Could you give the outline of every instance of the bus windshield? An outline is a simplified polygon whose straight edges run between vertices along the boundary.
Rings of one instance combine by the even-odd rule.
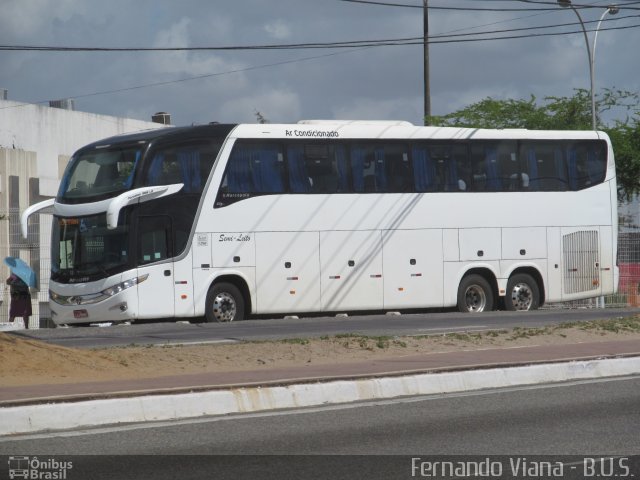
[[[54,217],[53,225],[52,262],[51,278],[56,281],[62,281],[71,283],[91,281],[111,275],[124,270],[129,267],[129,230],[126,212],[122,213],[120,224],[113,230],[107,230],[106,213],[77,218],[70,218]]]
[[[141,158],[143,145],[137,145],[133,147],[122,146],[81,152],[72,159],[62,181],[58,194],[58,198],[74,201],[83,201],[90,197],[99,197],[108,198],[132,188],[137,163]]]

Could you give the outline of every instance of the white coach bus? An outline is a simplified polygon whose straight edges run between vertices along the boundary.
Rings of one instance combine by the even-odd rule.
[[[71,158],[56,198],[33,206],[22,214],[22,228],[26,231],[29,214],[53,205],[52,253],[50,304],[55,324],[182,317],[212,321],[240,320],[250,315],[455,307],[470,312],[535,309],[545,303],[608,295],[616,291],[617,200],[614,158],[609,138],[602,132],[502,130],[420,127],[403,122],[307,121],[288,125],[210,125],[164,129],[109,138],[82,148]]]

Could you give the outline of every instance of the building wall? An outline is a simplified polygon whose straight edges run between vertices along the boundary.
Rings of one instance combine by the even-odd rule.
[[[114,135],[164,127],[158,123],[69,110],[5,100],[0,100],[0,149],[17,150],[36,153],[40,194],[48,198],[56,194],[59,181],[59,166],[58,159],[60,155],[70,156],[79,148],[94,141]]]

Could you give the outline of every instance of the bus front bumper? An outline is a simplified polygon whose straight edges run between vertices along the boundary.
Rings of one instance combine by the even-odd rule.
[[[91,287],[78,289],[76,284],[73,296],[65,295],[67,288],[63,285],[57,288],[52,285],[50,289],[50,297],[49,304],[53,322],[57,325],[66,325],[111,322],[122,322],[135,320],[138,316],[138,303],[137,288],[131,288],[118,292],[111,296],[106,296],[89,292],[94,291]],[[92,303],[92,296],[96,301]]]

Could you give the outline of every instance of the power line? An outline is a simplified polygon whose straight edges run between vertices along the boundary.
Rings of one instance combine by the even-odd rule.
[[[66,97],[75,99],[123,92],[152,87],[161,86],[214,77],[278,66],[329,57],[344,54],[352,53],[363,49],[381,46],[408,45],[423,45],[423,37],[416,37],[416,40],[410,41],[403,43],[395,43],[366,45],[362,45],[352,50],[336,52],[319,55],[288,60],[266,64],[251,66],[227,71],[182,78],[178,79],[139,85],[135,86],[71,96]],[[518,36],[508,36],[479,39],[437,40],[428,42],[437,44],[444,43],[457,43],[475,41],[483,41],[513,39],[538,37],[547,36],[553,36],[582,33],[582,30],[570,32],[559,32],[535,34]],[[12,108],[37,104],[44,104],[50,100],[43,100],[31,103],[22,103],[17,105],[2,107],[0,109]],[[640,24],[621,27],[601,28],[600,31],[607,30],[620,30],[640,27]]]
[[[366,49],[383,46],[423,45],[424,41],[423,37],[410,37],[403,39],[391,39],[371,41],[331,42],[337,45],[333,48],[341,48],[352,47],[352,50],[342,51],[252,66],[232,70],[145,84],[135,86],[64,97],[73,99],[117,93],[202,79],[285,65],[356,52]],[[542,28],[558,28],[564,26],[578,25],[576,23],[567,23],[547,26],[500,30],[452,35],[431,36],[430,44],[456,43],[480,41],[491,41],[500,40],[576,34],[582,33],[582,30],[566,32],[557,32],[484,38],[460,39],[452,38],[475,35],[485,35]],[[146,50],[205,50],[216,49],[217,47],[187,47],[178,49],[143,49]],[[322,48],[323,43],[313,44],[291,44],[279,49],[291,49],[306,45],[313,45],[317,48]],[[47,103],[48,99],[31,103],[24,103],[0,108],[1,109]],[[639,24],[620,27],[601,28],[600,30],[622,30],[640,27]],[[0,46],[0,50],[18,50],[20,46]],[[610,21],[636,17],[640,15],[634,15],[623,17],[612,18],[605,21]],[[36,47],[35,50],[48,51],[44,48],[52,49],[58,47]],[[231,47],[235,49],[244,49],[247,47]],[[120,51],[123,49],[109,49],[113,51]],[[269,46],[256,46],[262,49]],[[525,0],[505,0],[509,1],[527,1]],[[637,0],[632,3],[640,3]],[[596,23],[593,21],[585,23]],[[520,19],[516,18],[507,21]]]
[[[384,46],[412,44],[407,42],[419,41],[423,42],[423,36],[384,39],[376,39],[328,42],[322,42],[287,44],[277,44],[234,46],[180,47],[73,47],[51,46],[13,45],[0,45],[0,51],[27,51],[50,52],[171,52],[194,51],[241,51],[264,50],[330,49],[343,48]],[[576,26],[580,24],[576,22],[495,30],[455,34],[430,35],[428,43],[449,43],[448,39],[457,42],[462,40],[455,40],[462,37],[489,35]],[[491,40],[498,40],[504,38],[533,38],[541,36],[581,33],[582,30],[577,31],[531,34],[514,37],[472,38],[463,41],[469,42]],[[618,22],[626,19],[639,18],[640,14],[605,19],[603,22]],[[599,30],[621,30],[635,27],[635,25],[627,26],[602,28]],[[599,23],[597,20],[583,22],[587,24]]]
[[[453,7],[433,6],[429,5],[429,10],[447,10],[478,11],[538,11],[557,10],[557,7],[553,9],[549,8],[514,8],[510,9],[498,8],[474,7]],[[425,8],[421,5],[391,3],[371,0],[337,0],[343,2],[350,3],[365,4],[379,6],[385,6],[409,8],[421,9]]]
[[[518,11],[516,12],[533,11],[539,12],[546,11],[560,11],[557,2],[545,1],[523,0],[507,0],[539,5],[550,5],[550,8],[525,8],[469,7],[435,6],[429,6],[430,10],[468,11],[480,11],[501,12]],[[393,3],[370,0],[337,0],[342,2],[371,5],[420,9],[425,8],[421,5]],[[602,6],[590,4],[572,4],[576,8],[602,8]],[[624,9],[628,8],[627,5],[640,3],[635,1],[625,4]],[[632,7],[630,9],[638,9]]]
[[[361,47],[353,50],[334,52],[325,54],[288,60],[266,64],[257,65],[220,72],[212,73],[172,80],[151,83],[117,89],[70,96],[65,96],[65,98],[71,98],[75,99],[123,92],[152,87],[161,86],[214,77],[221,76],[272,67],[324,58],[334,56],[347,54],[373,47]],[[0,110],[9,108],[13,108],[27,106],[35,104],[46,104],[50,100],[42,100],[30,103],[22,103],[15,105],[4,107],[0,107]]]
[[[523,3],[541,5],[554,5],[558,7],[557,1],[541,0],[505,0],[508,1],[515,1]],[[596,4],[599,2],[593,2],[589,4],[576,4],[572,3],[572,6],[579,9],[600,9],[609,5]],[[640,2],[635,0],[617,0],[617,5],[621,7],[620,2],[626,2],[622,8],[628,8],[628,4],[629,5],[639,4]]]

